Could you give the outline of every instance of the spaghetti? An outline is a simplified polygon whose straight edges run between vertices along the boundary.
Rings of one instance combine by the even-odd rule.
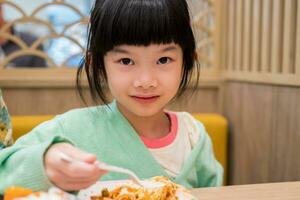
[[[121,185],[110,191],[106,188],[101,191],[101,194],[92,196],[89,198],[92,200],[175,200],[179,199],[177,195],[177,192],[181,191],[183,192],[187,192],[187,190],[181,186],[172,182],[168,179],[164,177],[158,176],[149,179],[149,183],[155,183],[159,182],[163,186],[159,187],[149,188],[141,187],[136,185],[128,184]]]

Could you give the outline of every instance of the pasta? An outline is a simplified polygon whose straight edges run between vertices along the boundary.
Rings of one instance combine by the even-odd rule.
[[[101,191],[101,194],[97,195],[94,195],[89,198],[92,200],[175,200],[179,199],[177,195],[177,191],[187,192],[183,187],[170,181],[170,180],[165,177],[158,176],[150,179],[149,180],[150,183],[156,183],[154,182],[162,183],[160,187],[148,188],[137,186],[138,185],[126,184],[122,185],[110,191],[106,188]]]
[[[113,185],[110,189],[106,188],[102,189],[99,193],[100,188],[96,185],[95,190],[91,193],[82,193],[86,195],[81,195],[75,196],[59,189],[54,187],[49,189],[47,192],[42,191],[38,192],[33,192],[32,190],[20,187],[12,187],[7,189],[4,195],[4,200],[188,200],[195,199],[185,188],[179,185],[174,183],[165,177],[158,176],[147,180],[146,179],[144,188],[129,181],[123,182],[122,181],[117,185]],[[101,182],[107,187],[108,186],[105,182]],[[85,192],[90,191],[89,188]]]

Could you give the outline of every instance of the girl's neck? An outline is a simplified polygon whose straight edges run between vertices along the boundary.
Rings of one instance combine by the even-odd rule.
[[[122,108],[123,107],[117,104],[118,106],[119,111],[124,115],[139,135],[150,139],[158,139],[163,137],[167,135],[170,131],[170,120],[166,113],[162,110],[158,113],[152,116],[143,117],[135,115],[127,110]]]

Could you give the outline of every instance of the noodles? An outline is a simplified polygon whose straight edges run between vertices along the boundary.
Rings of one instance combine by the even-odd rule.
[[[135,184],[129,181],[124,182],[120,180],[119,184],[110,184],[103,182],[98,182],[102,187],[100,187],[96,184],[85,190],[81,191],[82,193],[79,192],[78,197],[73,195],[54,187],[49,189],[47,192],[42,192],[35,193],[25,188],[16,187],[7,189],[4,196],[4,200],[188,200],[195,199],[185,188],[172,182],[167,178],[159,176],[143,181],[146,183],[144,187]],[[105,185],[106,189],[102,186]],[[99,193],[100,188],[102,188]]]
[[[102,190],[100,195],[95,195],[90,198],[92,200],[175,200],[179,199],[177,195],[177,191],[187,192],[183,187],[172,182],[168,179],[164,177],[158,176],[150,179],[149,178],[149,183],[153,183],[154,184],[158,182],[163,184],[162,185],[161,187],[148,188],[142,187],[135,185],[129,184],[125,184],[114,189],[110,191],[108,189],[104,189]]]

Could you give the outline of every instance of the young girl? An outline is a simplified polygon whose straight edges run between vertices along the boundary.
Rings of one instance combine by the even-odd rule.
[[[211,142],[202,124],[194,119],[190,114],[183,112],[169,112],[164,109],[169,102],[180,95],[186,88],[191,76],[195,62],[195,42],[191,27],[186,0],[97,0],[91,13],[87,52],[83,66],[79,69],[76,83],[80,84],[80,75],[84,67],[87,76],[91,93],[94,98],[102,100],[106,105],[73,110],[44,123],[19,140],[11,147],[5,149],[0,152],[0,192],[12,185],[19,185],[37,190],[44,190],[54,185],[68,191],[75,191],[89,186],[100,180],[110,180],[127,179],[127,175],[103,171],[97,168],[97,162],[103,162],[132,170],[142,179],[160,175],[169,177],[174,181],[187,187],[221,186],[222,180],[222,168],[213,155]],[[62,159],[61,152],[78,161],[69,163]],[[109,88],[111,94],[115,99],[108,104],[105,88]]]

